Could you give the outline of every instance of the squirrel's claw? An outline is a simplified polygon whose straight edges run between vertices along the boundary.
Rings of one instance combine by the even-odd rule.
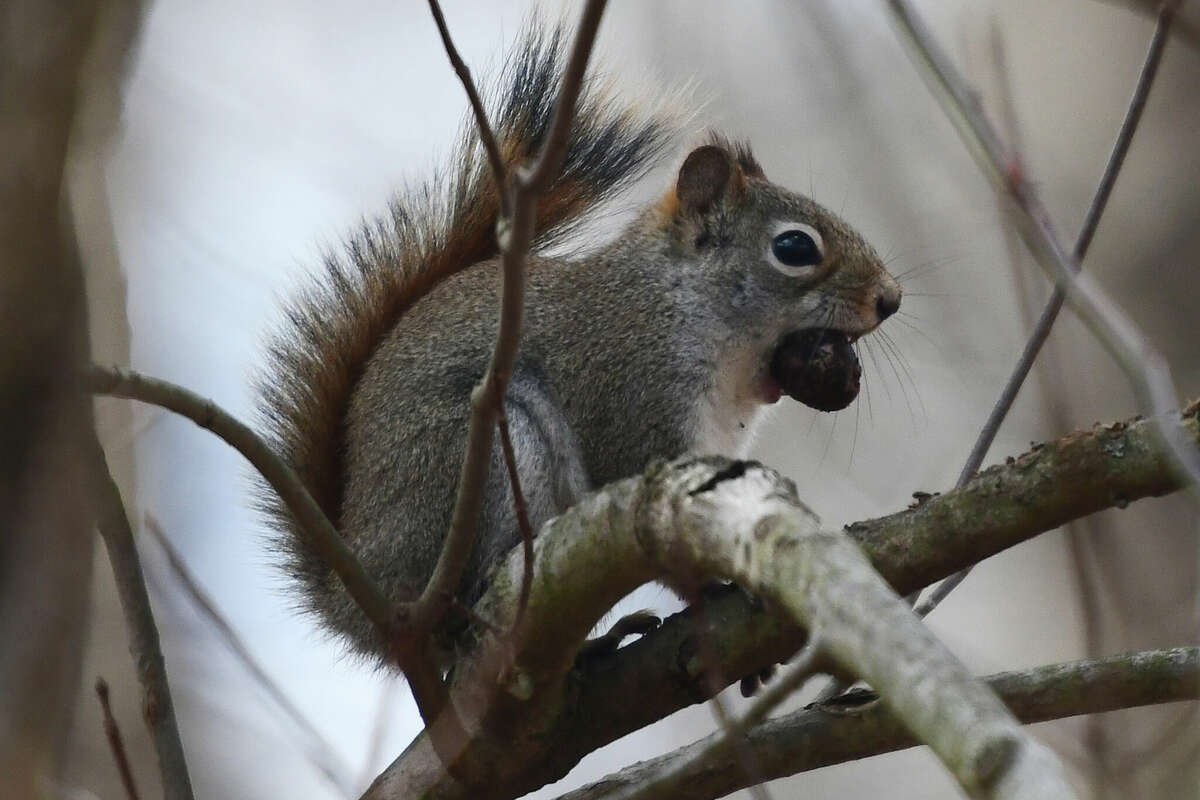
[[[616,650],[627,636],[636,635],[644,635],[658,628],[661,624],[661,618],[648,610],[641,610],[620,618],[605,634],[585,641],[577,654],[577,659],[591,658],[608,654]]]

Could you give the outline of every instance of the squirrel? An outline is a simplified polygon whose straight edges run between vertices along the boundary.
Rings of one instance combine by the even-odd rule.
[[[869,244],[838,217],[807,198],[770,182],[749,147],[715,134],[685,157],[672,186],[637,214],[616,238],[592,252],[564,259],[544,253],[666,157],[679,132],[675,117],[661,108],[624,104],[589,79],[581,93],[561,175],[538,203],[535,250],[528,259],[526,317],[521,350],[503,402],[532,528],[570,508],[585,492],[644,469],[651,460],[695,453],[743,454],[764,409],[786,394],[822,411],[843,408],[858,394],[860,369],[851,344],[898,309],[902,292]],[[324,275],[287,306],[286,322],[269,346],[269,365],[260,381],[261,407],[271,444],[294,469],[381,589],[394,603],[415,599],[432,573],[450,522],[466,435],[470,393],[484,372],[496,331],[502,277],[496,233],[500,198],[473,128],[466,126],[446,172],[394,200],[384,218],[362,225],[340,254],[326,255]],[[566,51],[565,31],[532,23],[507,61],[493,96],[492,126],[510,169],[536,154],[549,129]],[[386,660],[388,646],[305,539],[283,503],[264,492],[261,497],[306,607],[359,654]],[[457,596],[471,604],[486,590],[488,569],[521,540],[506,471],[496,444],[475,544]],[[452,649],[466,622],[443,621],[439,644]]]

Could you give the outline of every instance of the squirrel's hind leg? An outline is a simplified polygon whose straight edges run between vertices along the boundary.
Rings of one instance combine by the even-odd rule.
[[[504,410],[521,489],[532,530],[535,535],[542,524],[567,510],[591,488],[576,438],[564,414],[539,371],[520,364],[509,383]],[[521,536],[510,478],[503,457],[500,440],[495,440],[484,501],[483,516],[477,556],[483,568],[477,571],[482,576],[521,542]],[[481,584],[471,598],[476,599],[486,587]]]

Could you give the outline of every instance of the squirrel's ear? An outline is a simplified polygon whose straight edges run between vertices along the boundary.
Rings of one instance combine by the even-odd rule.
[[[681,166],[677,180],[675,192],[680,211],[687,213],[704,213],[719,201],[729,187],[733,169],[727,152],[722,148],[712,145],[706,145],[693,150],[687,157]]]

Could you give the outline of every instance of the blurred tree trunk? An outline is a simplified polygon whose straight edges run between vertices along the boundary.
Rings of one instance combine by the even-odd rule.
[[[18,800],[54,793],[79,677],[81,648],[86,625],[93,543],[82,446],[93,424],[90,399],[76,386],[77,367],[88,358],[89,348],[82,272],[72,224],[63,197],[64,170],[80,97],[80,75],[100,14],[99,1],[8,0],[0,15],[0,450],[0,654],[0,795]]]
[[[88,324],[92,360],[100,364],[130,365],[131,331],[127,310],[127,277],[119,256],[107,174],[113,147],[123,129],[123,87],[136,50],[142,4],[133,0],[108,1],[99,14],[92,43],[80,75],[80,92],[64,183],[86,285]],[[103,720],[93,686],[96,676],[103,676],[111,688],[110,700],[115,718],[120,724],[125,747],[141,796],[160,796],[161,788],[150,731],[141,722],[142,691],[138,683],[112,569],[99,538],[92,540],[98,554],[93,566],[88,635],[84,645],[81,680],[78,687],[63,776],[66,783],[91,790],[101,797],[123,797],[124,790],[103,730]],[[138,519],[134,449],[136,420],[147,421],[130,403],[98,400],[95,406],[95,424],[110,468],[135,527]]]

